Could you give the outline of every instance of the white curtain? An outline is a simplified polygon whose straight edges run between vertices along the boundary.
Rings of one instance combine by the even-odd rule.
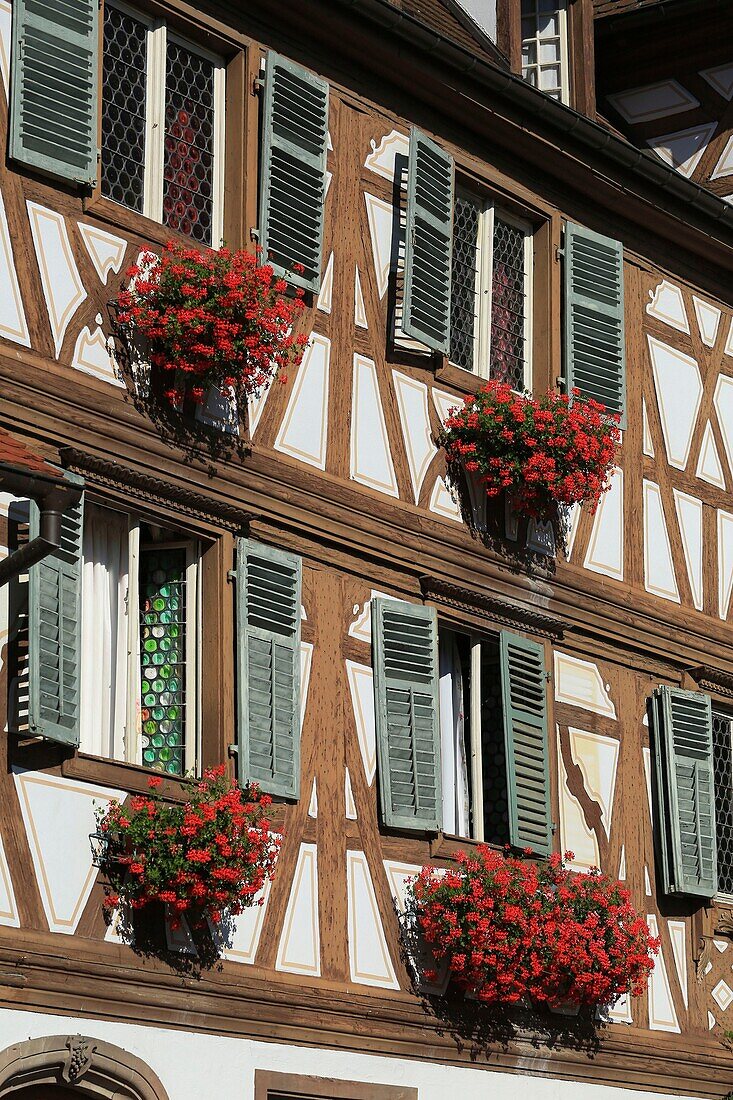
[[[85,509],[84,525],[82,587],[81,750],[95,755],[119,759],[125,759],[125,732],[127,701],[128,629],[127,602],[129,563],[129,521],[127,515],[88,504]]]
[[[466,837],[470,836],[470,801],[465,741],[464,695],[460,656],[455,637],[451,632],[441,632],[439,639],[439,689],[443,807],[443,832]]]

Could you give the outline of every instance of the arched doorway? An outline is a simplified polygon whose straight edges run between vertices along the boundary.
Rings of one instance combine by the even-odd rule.
[[[0,1052],[0,1100],[82,1100],[170,1100],[158,1076],[142,1060],[117,1046],[84,1035],[56,1035],[19,1043]]]

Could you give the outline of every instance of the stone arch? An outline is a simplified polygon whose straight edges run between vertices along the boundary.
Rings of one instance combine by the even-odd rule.
[[[139,1058],[109,1043],[83,1035],[55,1035],[18,1043],[0,1052],[0,1098],[23,1097],[23,1091],[36,1086],[59,1086],[59,1097],[66,1095],[61,1089],[72,1090],[74,1095],[101,1100],[169,1100],[168,1094],[156,1074]]]

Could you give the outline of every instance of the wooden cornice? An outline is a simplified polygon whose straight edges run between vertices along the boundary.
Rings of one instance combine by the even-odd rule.
[[[690,670],[690,674],[697,683],[699,687],[706,691],[712,692],[733,700],[733,674],[728,673],[709,665],[701,665]]]
[[[231,963],[197,977],[184,977],[151,958],[143,967],[130,949],[109,943],[75,940],[73,954],[59,952],[58,936],[26,929],[19,946],[17,930],[1,928],[0,933],[0,1005],[17,1011],[23,1009],[214,1034],[251,1040],[327,1048],[450,1065],[520,1073],[579,1082],[698,1097],[721,1097],[733,1087],[733,1055],[709,1032],[675,1035],[618,1025],[601,1026],[595,1042],[573,1040],[571,1033],[551,1040],[542,1027],[520,1028],[510,1038],[466,1037],[431,1004],[409,993],[362,989],[324,981],[312,986],[290,976],[266,977],[257,968]]]
[[[429,576],[419,578],[423,595],[437,604],[470,613],[484,613],[492,622],[515,629],[523,630],[555,640],[562,638],[567,625],[565,621],[545,608],[531,603],[529,599],[525,601],[508,599],[490,591],[472,589]]]
[[[224,530],[240,533],[247,530],[251,516],[248,512],[194,490],[141,471],[121,463],[91,455],[71,447],[65,447],[60,449],[60,456],[65,468],[82,475],[88,484],[122,491],[148,505],[157,506],[175,505],[177,511],[188,517],[213,523]]]

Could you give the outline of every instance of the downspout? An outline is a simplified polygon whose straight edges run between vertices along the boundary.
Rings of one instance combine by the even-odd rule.
[[[0,472],[0,483],[3,489],[19,496],[28,497],[36,501],[40,512],[39,535],[0,561],[0,588],[50,554],[58,550],[61,546],[62,518],[64,512],[78,503],[83,489],[60,478],[56,479],[38,474],[30,474],[12,467],[1,467]]]

